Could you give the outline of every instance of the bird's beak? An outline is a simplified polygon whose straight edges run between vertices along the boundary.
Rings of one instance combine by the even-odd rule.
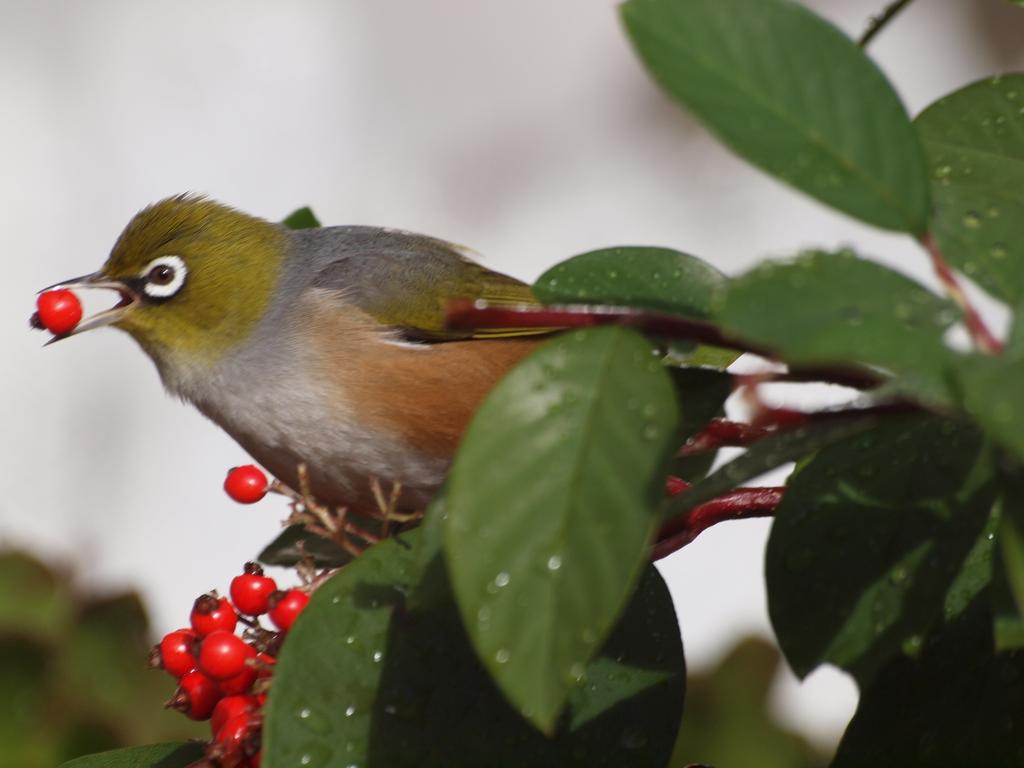
[[[118,303],[110,309],[102,311],[83,320],[69,333],[54,337],[46,342],[45,346],[68,337],[96,328],[112,324],[118,321],[135,305],[140,301],[138,294],[132,287],[122,281],[110,279],[100,272],[90,274],[60,282],[42,289],[39,293],[57,289],[77,290],[82,289],[104,289],[116,291],[120,297]],[[37,314],[33,314],[30,323],[35,327],[42,328]]]

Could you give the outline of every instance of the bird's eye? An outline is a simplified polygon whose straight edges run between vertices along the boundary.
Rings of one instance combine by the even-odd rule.
[[[168,255],[156,258],[144,269],[140,275],[144,282],[143,289],[148,296],[162,299],[171,297],[179,291],[184,284],[187,270],[183,260],[177,255]]]
[[[158,265],[150,270],[147,280],[151,283],[158,285],[169,285],[173,280],[176,273],[173,267],[166,265]]]

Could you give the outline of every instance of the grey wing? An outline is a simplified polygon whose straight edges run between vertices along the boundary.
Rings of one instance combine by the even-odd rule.
[[[296,231],[293,235],[302,249],[306,274],[312,276],[309,286],[333,290],[383,324],[401,331],[407,338],[421,340],[447,340],[479,335],[494,336],[493,332],[463,333],[447,331],[445,327],[445,304],[450,298],[462,297],[502,303],[537,303],[529,287],[516,279],[488,269],[468,258],[466,249],[432,237],[397,230],[351,226]]]

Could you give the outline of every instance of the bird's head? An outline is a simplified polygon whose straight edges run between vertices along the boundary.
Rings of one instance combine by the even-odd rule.
[[[213,362],[245,340],[268,309],[280,274],[286,248],[286,235],[282,227],[245,214],[200,196],[183,195],[163,200],[139,212],[121,234],[100,271],[53,286],[72,289],[103,288],[119,292],[120,300],[114,307],[85,319],[69,336],[108,324],[131,334],[161,368],[169,364],[193,366]]]

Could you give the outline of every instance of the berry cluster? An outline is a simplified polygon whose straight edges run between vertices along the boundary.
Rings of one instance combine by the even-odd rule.
[[[262,711],[277,655],[288,631],[309,600],[308,592],[297,588],[280,591],[275,581],[264,573],[257,563],[246,563],[243,573],[232,579],[229,599],[210,592],[197,598],[190,615],[190,627],[169,632],[151,652],[151,665],[165,670],[178,680],[178,688],[167,705],[196,720],[210,720],[212,740],[206,754],[207,763],[218,768],[259,768]],[[265,628],[258,617],[267,616],[276,629]],[[243,629],[241,635],[235,633],[240,624]]]

